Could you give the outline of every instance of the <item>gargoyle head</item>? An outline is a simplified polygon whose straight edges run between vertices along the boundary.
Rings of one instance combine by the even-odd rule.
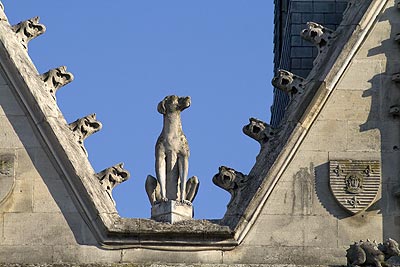
[[[212,180],[214,184],[229,192],[232,196],[236,193],[234,192],[240,188],[246,180],[246,177],[243,173],[235,171],[234,169],[225,166],[221,166],[220,168],[219,166],[219,173],[215,174]]]
[[[70,129],[79,136],[79,143],[82,144],[85,139],[92,134],[102,129],[102,124],[98,121],[96,119],[96,114],[92,114],[77,120],[69,125]]]
[[[119,163],[96,174],[97,178],[99,179],[100,183],[106,191],[109,196],[114,203],[115,205],[115,203],[112,196],[112,191],[115,186],[129,179],[130,175],[128,171],[123,168],[123,163]]]
[[[12,27],[15,33],[16,33],[24,47],[27,48],[27,45],[30,40],[42,34],[46,31],[46,27],[42,24],[39,23],[39,17],[35,17],[28,20],[21,22],[16,25]]]
[[[191,105],[191,99],[188,95],[188,97],[179,97],[175,95],[169,95],[171,96],[167,96],[158,104],[157,108],[158,112],[164,115],[171,113],[178,112],[182,111],[187,108]]]
[[[262,144],[266,143],[271,137],[275,136],[275,132],[276,132],[270,125],[262,121],[255,118],[250,118],[249,120],[249,124],[243,127],[243,133],[256,140]]]
[[[314,44],[320,46],[322,46],[326,44],[327,43],[322,43],[320,42],[325,42],[325,40],[323,40],[324,31],[324,27],[322,25],[312,22],[307,22],[307,26],[305,29],[301,31],[300,36],[305,40],[309,41]]]
[[[283,91],[287,92],[291,92],[292,89],[290,85],[293,83],[293,75],[292,73],[285,70],[278,70],[277,74],[272,80],[272,85],[277,88]]]
[[[42,80],[44,81],[45,85],[50,93],[55,99],[55,94],[58,89],[63,86],[73,81],[74,77],[72,73],[68,72],[67,73],[67,68],[65,66],[61,66],[61,67],[50,70],[42,75]]]

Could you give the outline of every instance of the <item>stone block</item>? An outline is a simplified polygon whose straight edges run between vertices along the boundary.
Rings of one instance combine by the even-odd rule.
[[[26,147],[24,148],[38,147],[39,143],[33,131],[29,120],[24,116],[0,116],[0,126],[2,139],[1,137],[0,142],[0,148],[21,148]]]
[[[33,159],[35,152],[35,150],[40,148],[34,148],[26,150],[25,148],[21,148],[16,150],[17,160],[18,164],[16,170],[16,180],[36,179],[40,178],[40,176],[33,163]]]
[[[7,212],[28,212],[28,213],[33,211],[33,182],[30,180],[16,180],[14,188],[10,195],[3,203],[0,207],[0,210]]]
[[[295,58],[296,59],[291,59],[291,68],[301,68],[301,59]]]
[[[347,247],[352,244],[356,241],[369,239],[374,240],[380,242],[382,241],[383,225],[383,220],[382,216],[376,214],[376,212],[364,212],[364,213],[341,219],[338,223],[338,237],[339,235],[338,243],[338,247],[343,246]]]
[[[159,263],[163,264],[168,263],[172,263],[187,264],[221,264],[223,252],[214,250],[208,251],[178,251],[173,253],[169,251],[163,251],[161,250],[157,251],[153,250],[133,249],[124,249],[122,252],[122,257],[121,262],[126,263],[134,262],[139,264],[144,263]]]
[[[245,245],[260,246],[271,246],[276,247],[289,246],[294,247],[299,246],[299,247],[303,246],[306,228],[304,216],[282,215],[260,215],[257,220],[257,224],[254,225],[249,232],[246,237]]]
[[[3,85],[2,82],[5,81],[1,78],[1,74],[0,77],[0,116],[9,115],[17,115],[21,116],[25,115],[22,109],[16,100],[10,89],[8,85]]]
[[[52,263],[53,247],[48,245],[39,245],[35,244],[12,246],[0,244],[0,259],[1,263],[29,264],[48,263]],[[13,233],[16,234],[15,228]]]
[[[8,82],[7,82],[5,77],[2,76],[5,74],[1,73],[0,74],[0,86],[3,86],[8,84]]]
[[[282,247],[266,246],[258,246],[246,244],[245,246],[239,246],[231,251],[227,251],[223,252],[223,263],[228,265],[235,264],[239,262],[247,264],[264,264],[268,266],[268,264],[276,264],[280,266],[287,266],[287,264],[294,264],[299,265],[304,264],[307,259],[304,258],[304,248],[295,246],[296,247],[280,246]]]
[[[398,174],[400,173],[400,166],[398,163],[400,159],[400,151],[395,151],[391,152],[382,152],[379,157],[376,158],[381,158],[382,184],[388,184],[394,187],[400,185],[399,182]]]
[[[301,59],[301,68],[306,69],[312,69],[313,67],[313,59],[309,58],[303,58],[305,59]]]
[[[61,245],[76,244],[76,240],[72,231],[66,219],[71,219],[68,214],[63,215],[62,213],[4,213],[4,245],[21,246],[35,244],[36,246],[47,245]]]
[[[328,100],[324,108],[321,112],[318,119],[323,120],[335,119],[343,121],[350,120],[366,121],[379,119],[379,112],[370,112],[372,103],[372,97],[364,97],[364,92],[360,90],[352,90],[338,90],[334,91]]]
[[[33,162],[35,167],[38,171],[40,174],[40,179],[48,180],[52,180],[61,179],[60,175],[61,171],[56,167],[57,165],[54,161],[46,152],[46,151],[41,148],[38,148],[40,149],[36,149],[33,154],[32,152],[33,158]]]
[[[47,212],[78,212],[70,196],[65,187],[64,183],[60,180],[48,180],[44,181],[40,179],[36,179],[34,182],[33,201],[33,211],[46,213]]]
[[[347,144],[346,135],[342,134],[348,132],[348,126],[347,121],[337,120],[317,120],[310,129],[308,134],[304,140],[301,149],[305,150],[316,151],[347,151]]]
[[[364,130],[360,128],[363,124],[363,122],[352,121],[348,121],[347,132],[347,151],[380,151],[381,147],[381,143],[380,134],[379,130],[371,126],[368,130]]]
[[[304,236],[305,241],[304,245],[306,246],[322,248],[337,248],[338,238],[338,219],[333,216],[305,216],[305,222],[306,226],[305,237]]]
[[[298,2],[300,1],[293,1],[292,4],[291,9],[292,7],[292,12],[310,13],[312,13],[313,9],[313,5],[312,1],[304,1]]]
[[[300,36],[298,35],[295,35],[291,36],[291,46],[301,46],[302,44],[302,40]],[[296,68],[295,66],[291,66],[294,67]],[[298,69],[300,66],[297,67]]]
[[[344,11],[347,7],[348,3],[347,1],[336,1],[336,12],[342,16],[344,15],[342,15]]]
[[[345,258],[346,253],[345,248],[341,247],[335,248],[330,248],[313,246],[309,246],[304,248],[304,253],[303,255],[309,265],[330,266],[346,266],[347,262],[346,257]],[[327,243],[331,240],[329,238],[325,240]]]
[[[81,264],[100,263],[117,263],[121,262],[122,250],[108,250],[100,248],[96,246],[86,246],[70,245],[66,246],[62,245],[58,245],[53,247],[53,261],[57,263],[77,263]],[[136,263],[136,260],[131,261]]]
[[[291,35],[295,35],[296,36],[300,35],[301,31],[304,29],[304,25],[302,24],[291,24],[290,31]]]
[[[386,58],[395,57],[399,55],[398,45],[391,37],[391,30],[394,26],[387,20],[380,20],[374,27],[364,42],[361,46],[356,55],[355,59],[382,60],[386,60]],[[383,71],[376,73],[382,73]],[[396,16],[393,16],[394,19]]]
[[[332,24],[337,25],[341,22],[343,17],[342,14],[334,13],[327,13],[325,14],[324,15],[324,24]]]
[[[307,77],[310,72],[311,69],[292,69],[291,73],[292,71],[292,73],[301,77]]]
[[[335,2],[333,1],[329,2],[325,1],[315,1],[313,4],[313,11],[315,12],[319,12],[328,13],[335,12]]]
[[[301,15],[303,14],[299,13],[292,13],[291,16],[291,22],[294,23],[298,23],[298,24],[302,23],[302,17]]]
[[[367,60],[353,60],[350,65],[350,66],[346,71],[339,82],[336,88],[340,90],[360,90],[364,91],[368,90],[368,94],[381,88],[382,79],[380,75],[375,74],[384,72],[385,61],[378,59],[372,59]]]
[[[191,220],[193,217],[193,206],[181,202],[170,200],[166,202],[161,202],[156,204],[152,206],[151,211],[151,218],[157,221],[173,223],[185,220]]]
[[[308,21],[306,22],[310,22],[310,21],[315,22],[319,24],[321,24],[325,26],[326,23],[325,22],[324,18],[325,18],[323,13],[319,13],[315,12],[313,13],[312,14],[312,20]]]

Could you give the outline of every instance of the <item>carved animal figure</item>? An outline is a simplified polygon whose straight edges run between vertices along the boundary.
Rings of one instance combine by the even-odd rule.
[[[156,143],[155,153],[156,161],[156,174],[157,180],[160,186],[161,201],[176,200],[189,204],[190,204],[186,197],[186,182],[188,174],[188,168],[189,148],[187,140],[183,132],[180,115],[182,111],[189,107],[191,103],[190,97],[180,97],[173,95],[164,98],[158,105],[157,109],[163,116],[163,129]]]
[[[277,88],[289,94],[290,99],[292,99],[297,95],[304,93],[305,79],[285,70],[278,70],[277,76],[274,77],[272,81],[272,85]]]
[[[395,256],[399,256],[400,252],[398,244],[395,240],[389,238],[382,244],[377,245],[376,241],[372,242],[370,240],[364,241],[356,242],[346,251],[347,265],[349,267],[364,266],[368,266],[372,265],[376,267],[389,266],[386,262],[390,257]]]
[[[100,183],[103,187],[115,205],[115,202],[112,196],[112,191],[114,187],[123,182],[124,182],[129,179],[130,175],[128,171],[123,168],[123,163],[119,163],[96,174],[97,178],[99,179]]]
[[[21,22],[16,25],[15,24],[12,28],[13,30],[16,34],[24,48],[27,49],[28,43],[29,41],[45,32],[46,28],[44,25],[39,23],[39,17],[35,17],[28,20]]]
[[[99,131],[102,127],[102,125],[96,118],[96,114],[92,114],[87,116],[86,116],[75,121],[69,124],[69,127],[73,133],[74,137],[78,140],[77,141],[81,146],[81,147],[87,156],[87,152],[83,144],[83,142],[86,138],[94,133]]]
[[[243,127],[243,132],[248,136],[254,139],[259,142],[261,146],[268,142],[271,138],[275,136],[276,132],[277,131],[268,124],[262,121],[255,118],[250,118],[249,120],[249,124]]]
[[[73,81],[74,77],[72,73],[68,72],[67,73],[67,68],[65,66],[61,66],[61,67],[50,70],[47,72],[41,75],[41,77],[47,89],[53,97],[55,100],[55,94],[58,89],[63,86]]]
[[[231,194],[231,199],[229,204],[228,205],[239,195],[242,188],[245,187],[248,179],[248,177],[242,173],[234,170],[234,169],[225,166],[221,166],[220,168],[219,166],[219,172],[215,175],[214,176],[212,180],[214,184],[227,191]]]

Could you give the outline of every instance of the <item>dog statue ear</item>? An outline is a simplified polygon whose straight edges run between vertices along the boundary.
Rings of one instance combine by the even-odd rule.
[[[164,115],[166,114],[165,103],[165,99],[160,102],[159,103],[157,107],[157,111],[160,113]]]

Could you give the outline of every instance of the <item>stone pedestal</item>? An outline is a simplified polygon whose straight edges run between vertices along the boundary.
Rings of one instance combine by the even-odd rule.
[[[161,222],[166,222],[173,223],[185,220],[191,220],[193,217],[193,209],[192,205],[189,205],[178,201],[170,200],[166,202],[161,202],[156,204],[152,206],[151,213],[151,219]]]

